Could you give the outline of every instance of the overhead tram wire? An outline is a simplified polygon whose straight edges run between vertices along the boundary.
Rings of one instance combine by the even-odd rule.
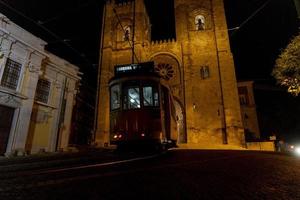
[[[65,10],[64,12],[59,14],[55,16],[50,18],[43,21],[42,20],[40,21],[37,22],[42,25],[50,23],[57,20],[61,18],[67,14],[69,14],[75,12],[76,12],[84,7],[87,7],[91,5],[96,4],[96,2],[94,1],[91,2],[79,5],[81,6],[79,7]]]
[[[83,54],[74,48],[63,39],[61,38],[51,31],[31,18],[27,16],[22,13],[1,0],[0,0],[0,4],[2,4],[8,8],[10,9],[17,14],[21,16],[27,20],[32,22],[41,28],[45,31],[52,35],[53,38],[54,36],[56,40],[59,41],[65,45],[69,48],[75,53],[81,57],[86,63],[87,64],[93,67],[96,64],[94,64],[82,55]],[[88,83],[82,79],[81,80],[82,83],[86,83],[86,87],[87,87],[93,90],[96,89],[89,86],[89,83]]]
[[[117,13],[115,8],[113,8],[113,11],[116,16],[116,17],[118,21],[118,25],[119,23],[122,29],[124,34],[126,33],[126,31],[123,25],[122,24],[120,19]],[[127,40],[128,44],[129,44],[131,49],[133,49],[133,50],[132,52],[137,62],[137,63],[141,63],[140,62],[135,52],[134,53],[134,48],[131,42],[129,41],[131,40]],[[132,37],[134,37],[133,35]],[[134,38],[133,39],[134,41]]]
[[[135,46],[134,40],[135,34],[135,28],[136,22],[135,24],[136,20],[136,12],[135,14],[136,8],[136,4],[135,0],[133,0],[133,20],[132,25],[133,23],[132,30],[132,63],[134,63]]]
[[[261,6],[256,10],[245,20],[240,24],[241,25],[233,29],[233,33],[232,31],[231,35],[232,36],[247,23],[254,17],[256,16],[258,12],[259,12],[269,4],[272,0],[269,0],[267,1]]]
[[[37,22],[11,6],[2,0],[0,0],[0,3],[8,8],[17,14],[21,16],[27,20],[33,23],[48,33],[57,40],[59,41],[66,46],[71,50],[78,55],[79,55],[80,58],[85,61],[87,65],[93,66],[92,62],[85,57],[84,54],[79,51],[73,47],[62,38],[44,26],[38,22]]]
[[[51,35],[58,40],[59,40],[65,45],[69,48],[75,53],[81,57],[86,63],[93,67],[93,63],[91,62],[86,58],[82,56],[82,53],[75,49],[65,41],[57,35],[48,29],[46,28],[41,24],[40,24],[31,18],[27,16],[22,13],[1,0],[0,1],[0,3],[10,9],[17,14],[21,16],[31,22],[32,22],[42,29],[47,32]],[[83,83],[86,83],[85,86],[86,87],[92,90],[94,90],[95,89],[91,87],[88,82],[83,81],[83,79],[81,79],[82,84]],[[83,101],[85,105],[87,105],[89,104],[85,101]]]

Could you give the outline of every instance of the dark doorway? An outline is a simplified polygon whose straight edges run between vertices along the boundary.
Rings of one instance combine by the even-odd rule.
[[[10,107],[2,106],[0,104],[0,114],[1,112],[0,121],[0,155],[3,155],[6,151],[6,149],[10,132],[11,127],[14,113],[15,109]]]

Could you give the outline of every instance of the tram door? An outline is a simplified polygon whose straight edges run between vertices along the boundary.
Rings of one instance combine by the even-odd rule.
[[[12,122],[14,113],[14,109],[9,107],[3,106],[0,105],[0,114],[1,112],[0,121],[0,155],[4,154],[6,150],[8,140],[10,132]]]
[[[165,129],[163,130],[162,130],[165,135],[165,139],[169,140],[170,138],[170,129],[171,125],[170,113],[170,105],[169,92],[167,88],[162,86],[161,93],[163,94],[161,94],[162,112],[162,129]]]

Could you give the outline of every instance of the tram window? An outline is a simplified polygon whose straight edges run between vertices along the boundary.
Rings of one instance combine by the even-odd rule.
[[[159,100],[158,91],[155,87],[154,94],[154,106],[159,106]]]
[[[144,106],[159,106],[158,97],[158,92],[156,88],[154,87],[149,86],[145,86],[144,88],[143,86],[143,92]]]
[[[143,94],[144,102],[144,106],[153,106],[153,98],[152,91],[152,87],[143,87]]]
[[[131,109],[140,108],[140,95],[139,88],[137,87],[129,87],[131,88],[127,88],[125,89],[124,104],[124,109]]]
[[[112,110],[120,108],[120,89],[119,85],[115,85],[111,87],[111,108]]]

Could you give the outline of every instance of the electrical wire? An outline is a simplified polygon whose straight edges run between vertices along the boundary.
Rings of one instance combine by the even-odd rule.
[[[39,24],[43,25],[49,23],[50,23],[59,19],[67,14],[78,11],[79,10],[83,8],[83,7],[87,7],[91,5],[96,4],[96,2],[94,1],[91,2],[83,4],[80,4],[80,7],[69,9],[64,11],[64,12],[57,15],[53,17],[47,19],[43,21],[38,21]]]
[[[93,67],[94,64],[84,57],[83,58],[82,53],[75,49],[70,45],[63,39],[61,38],[57,35],[48,29],[46,28],[41,24],[35,21],[31,18],[25,15],[19,11],[13,8],[12,7],[1,0],[0,1],[0,3],[7,7],[17,14],[21,16],[27,20],[34,23],[35,24],[41,28],[45,31],[52,35],[56,40],[62,42],[64,44],[74,52],[79,55],[79,56],[85,60],[85,62]],[[92,87],[91,87],[89,83],[85,81],[84,82],[82,78],[80,81],[80,82],[84,83],[85,87],[93,91],[96,89]],[[83,103],[87,104],[86,102]]]
[[[273,0],[269,0],[267,1],[261,6],[256,10],[245,20],[237,27],[236,28],[231,34],[231,36],[232,36],[247,23],[254,17],[264,8]]]
[[[38,22],[37,22],[31,18],[27,16],[18,10],[14,8],[2,0],[0,0],[0,3],[11,10],[17,14],[21,16],[27,20],[33,23],[45,31],[53,37],[58,41],[59,41],[71,50],[76,54],[89,65],[92,66],[93,66],[92,62],[86,58],[86,56],[82,53],[73,47],[62,38],[55,33],[50,30]]]
[[[118,21],[118,22],[120,25],[122,29],[124,34],[126,34],[126,31],[123,25],[122,24],[120,19],[117,13],[115,8],[113,8],[113,12],[114,12]],[[133,52],[134,56],[138,63],[140,63],[140,62],[135,52]],[[131,49],[133,49],[133,46],[131,42],[129,41],[131,40],[127,40],[127,41],[129,44]],[[134,41],[134,38],[133,39]]]
[[[10,9],[17,14],[21,16],[27,20],[34,23],[35,24],[39,27],[41,28],[48,33],[53,37],[59,42],[60,42],[65,45],[75,53],[81,57],[86,63],[94,68],[94,64],[84,56],[82,55],[85,55],[74,48],[69,44],[68,44],[66,40],[61,38],[56,34],[51,31],[31,18],[27,16],[21,12],[14,8],[9,5],[2,0],[0,0],[0,3],[4,5],[5,6]],[[88,82],[82,80],[81,78],[81,82],[85,84],[86,87],[92,90],[95,90],[95,88],[92,88]]]

